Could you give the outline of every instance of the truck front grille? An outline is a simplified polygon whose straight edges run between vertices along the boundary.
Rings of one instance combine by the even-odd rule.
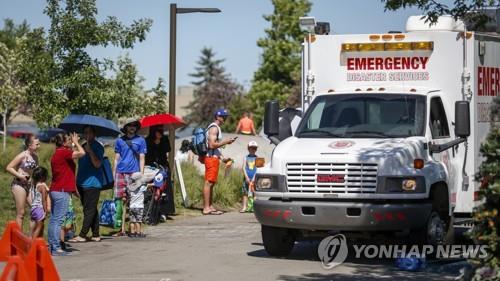
[[[287,163],[287,187],[289,192],[318,193],[376,193],[377,177],[378,165],[371,163]]]

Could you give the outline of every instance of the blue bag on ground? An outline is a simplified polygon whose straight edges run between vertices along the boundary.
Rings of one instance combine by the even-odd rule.
[[[205,156],[208,152],[207,142],[206,137],[206,130],[203,128],[197,128],[193,131],[192,142],[191,140],[192,145],[192,149],[193,153],[199,156]]]
[[[101,207],[99,218],[99,223],[100,225],[114,227],[115,221],[115,215],[116,209],[114,200],[104,200]]]
[[[404,257],[398,257],[395,261],[396,266],[401,270],[410,271],[415,271],[426,268],[426,261],[425,257],[418,257],[414,256],[406,257],[402,256]]]

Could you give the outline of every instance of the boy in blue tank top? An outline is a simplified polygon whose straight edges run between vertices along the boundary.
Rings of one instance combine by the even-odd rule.
[[[244,175],[244,180],[242,190],[243,197],[242,204],[242,208],[239,213],[249,212],[253,212],[253,204],[247,204],[248,202],[252,203],[253,199],[254,186],[255,182],[255,175],[257,171],[257,168],[255,164],[257,156],[256,153],[258,146],[257,142],[251,140],[248,144],[248,150],[249,154],[244,158],[242,170]]]

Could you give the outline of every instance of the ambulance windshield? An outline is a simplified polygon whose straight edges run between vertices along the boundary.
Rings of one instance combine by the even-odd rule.
[[[414,95],[398,94],[338,94],[317,97],[311,105],[299,126],[295,136],[302,138],[401,138],[413,136],[423,136],[425,125],[426,100],[424,96]]]

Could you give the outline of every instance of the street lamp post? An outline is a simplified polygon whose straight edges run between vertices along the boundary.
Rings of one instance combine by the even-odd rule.
[[[192,13],[217,13],[222,11],[216,8],[178,8],[176,3],[172,3],[174,4],[170,4],[170,45],[169,62],[170,60],[169,69],[169,113],[175,116],[176,88],[176,36],[177,14]],[[169,136],[171,151],[169,154],[169,161],[171,174],[173,177],[174,167],[175,143],[175,129],[171,128],[169,130]]]

